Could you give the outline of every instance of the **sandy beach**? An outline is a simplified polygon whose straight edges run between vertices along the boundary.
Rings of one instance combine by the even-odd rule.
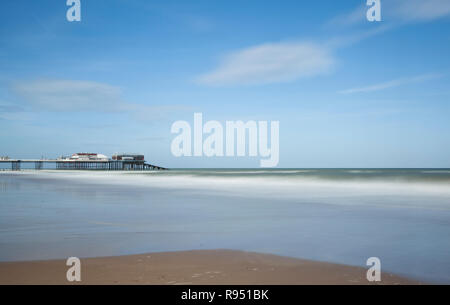
[[[88,285],[106,284],[121,285],[125,284],[140,285],[166,285],[229,284],[250,284],[297,285],[301,284],[340,285],[363,285],[370,284],[366,279],[366,269],[358,267],[311,261],[258,253],[226,250],[201,250],[195,251],[166,252],[124,256],[81,259],[81,284]],[[66,279],[67,267],[64,260],[47,260],[49,261],[9,262],[0,263],[0,284],[71,284]],[[422,283],[387,273],[382,273],[382,281],[376,284],[394,285],[417,284]]]

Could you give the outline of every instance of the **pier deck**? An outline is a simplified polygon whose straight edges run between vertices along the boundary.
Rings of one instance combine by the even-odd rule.
[[[5,160],[0,160],[0,164],[11,163],[11,170],[19,170],[22,168],[22,164],[34,164],[35,170],[40,170],[44,168],[44,164],[55,164],[55,169],[68,170],[101,170],[120,171],[124,170],[133,171],[156,170],[167,170],[167,168],[162,167],[150,164],[145,161],[129,160],[84,160],[82,161],[74,160],[44,159],[9,159]]]

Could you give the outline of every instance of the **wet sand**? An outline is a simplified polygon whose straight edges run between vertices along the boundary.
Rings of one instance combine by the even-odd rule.
[[[226,250],[199,250],[197,251],[185,251],[110,257],[92,258],[81,259],[81,284],[93,285],[100,284],[135,284],[140,285],[153,284],[157,285],[210,284],[251,284],[296,285],[300,284],[349,285],[363,285],[370,284],[366,279],[367,269],[358,267],[311,261],[258,253]],[[6,262],[0,263],[0,284],[71,284],[66,279],[66,273],[69,268],[64,260],[51,260],[47,261],[15,262]],[[382,273],[382,281],[376,284],[396,285],[401,284],[422,284],[418,282],[387,273]]]

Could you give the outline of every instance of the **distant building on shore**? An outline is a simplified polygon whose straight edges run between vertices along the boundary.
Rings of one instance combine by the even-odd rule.
[[[102,154],[92,153],[76,153],[69,157],[63,157],[59,158],[59,160],[72,161],[109,161],[109,158],[106,156]]]
[[[112,156],[112,160],[119,161],[144,161],[145,159],[144,155],[140,154],[116,154]]]
[[[96,153],[76,153],[70,156],[62,156],[57,160],[64,161],[106,161],[133,161],[144,162],[145,158],[143,154],[121,153],[117,153],[113,155],[111,159],[105,155]]]

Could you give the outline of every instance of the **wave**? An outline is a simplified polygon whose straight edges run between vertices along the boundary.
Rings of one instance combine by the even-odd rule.
[[[408,175],[392,172],[372,178],[362,177],[355,178],[341,173],[349,170],[342,170],[338,176],[329,174],[330,172],[318,170],[314,172],[308,172],[293,170],[286,174],[282,171],[268,171],[236,170],[232,171],[214,170],[179,170],[166,172],[97,172],[75,171],[60,171],[20,172],[13,175],[22,175],[35,180],[44,179],[55,179],[62,183],[83,183],[91,185],[108,185],[134,187],[148,189],[169,189],[175,191],[187,191],[207,195],[231,196],[277,200],[297,200],[303,202],[323,202],[341,204],[370,204],[396,206],[425,206],[429,208],[450,208],[450,179],[430,179],[419,176],[417,171]]]

